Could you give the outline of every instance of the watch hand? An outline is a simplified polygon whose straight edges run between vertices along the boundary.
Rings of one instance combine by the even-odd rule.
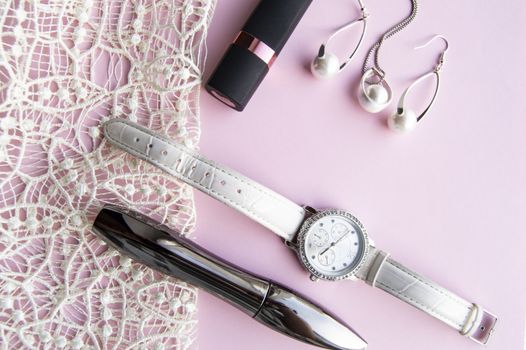
[[[326,252],[337,244],[344,238],[347,236],[349,231],[348,231],[343,235],[339,238],[339,239],[334,242],[333,242],[325,249],[320,253],[320,256],[324,255]]]
[[[334,243],[331,243],[327,248],[322,251],[319,255],[322,256],[330,249],[332,248]]]

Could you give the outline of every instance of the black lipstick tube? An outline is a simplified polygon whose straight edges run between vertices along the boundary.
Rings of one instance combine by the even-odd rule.
[[[268,72],[270,67],[281,51],[312,1],[313,0],[261,0],[225,54],[206,84],[206,89],[215,97],[227,105],[239,111],[243,110]]]

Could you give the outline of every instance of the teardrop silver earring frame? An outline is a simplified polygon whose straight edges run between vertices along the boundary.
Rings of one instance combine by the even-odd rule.
[[[421,120],[429,110],[432,106],[437,97],[440,85],[440,74],[436,71],[432,71],[421,76],[408,86],[405,91],[401,94],[398,105],[397,109],[397,113],[400,114],[404,113],[405,109],[405,101],[406,97],[411,90],[417,85],[421,82],[431,77],[435,76],[436,78],[435,90],[429,104],[427,106],[421,114],[417,118],[417,122]]]
[[[360,6],[361,16],[358,18],[340,28],[331,35],[327,40],[327,41],[321,44],[317,54],[311,65],[311,70],[314,76],[321,78],[329,78],[341,72],[351,62],[361,46],[365,37],[367,30],[367,21],[369,14],[362,0],[358,0],[359,6]],[[337,70],[330,72],[319,72],[320,69],[324,69],[323,64],[327,64],[322,60],[331,59],[328,55],[334,55],[327,51],[327,48],[331,41],[342,32],[346,31],[359,24],[362,24],[362,30],[356,46],[349,56],[341,64],[338,62]]]
[[[388,121],[388,124],[391,129],[399,131],[408,131],[414,127],[427,113],[434,104],[440,88],[440,71],[442,68],[444,61],[445,54],[449,47],[447,39],[441,35],[436,35],[423,45],[415,48],[416,49],[424,48],[437,38],[442,39],[445,43],[446,46],[443,52],[439,55],[439,59],[437,64],[432,71],[421,76],[409,85],[401,95],[398,104],[396,112],[392,115]],[[427,79],[431,78],[435,76],[436,83],[432,98],[421,114],[415,117],[413,112],[405,107],[405,101],[407,96],[414,87]],[[403,129],[399,120],[397,127],[397,118],[405,118],[414,118],[417,120],[411,121],[406,121],[407,125],[407,130],[400,130]],[[410,114],[411,116],[405,115]]]

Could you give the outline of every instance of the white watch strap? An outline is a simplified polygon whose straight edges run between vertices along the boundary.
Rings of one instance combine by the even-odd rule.
[[[466,336],[480,343],[485,344],[489,338],[497,320],[495,316],[478,306],[465,300],[410,270],[390,258],[388,254],[378,249],[371,247],[367,260],[356,276],[374,287],[379,288],[396,297],[444,322]]]
[[[105,137],[114,145],[160,168],[173,176],[220,201],[236,209],[274,232],[286,240],[291,240],[295,236],[304,220],[306,213],[303,208],[282,196],[233,171],[204,158],[195,152],[181,145],[172,142],[154,133],[147,129],[125,120],[113,119],[104,124]]]

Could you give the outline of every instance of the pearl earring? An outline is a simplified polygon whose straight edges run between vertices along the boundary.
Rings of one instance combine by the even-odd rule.
[[[379,67],[379,51],[385,41],[402,30],[414,20],[417,14],[418,5],[416,0],[411,0],[412,8],[411,13],[403,20],[383,34],[379,41],[372,46],[367,55],[363,67],[363,74],[359,84],[358,95],[358,101],[363,109],[371,113],[378,113],[387,107],[392,100],[392,90],[385,78],[385,72]],[[368,68],[371,59],[374,54],[374,61],[372,67]]]
[[[363,109],[371,113],[375,113],[379,112],[389,105],[392,99],[392,92],[391,88],[384,78],[386,74],[382,71],[379,71],[374,67],[367,70],[363,75],[360,81],[360,85],[358,97],[358,100]],[[377,79],[373,82],[370,82],[375,78]]]
[[[327,41],[320,46],[317,56],[314,59],[311,64],[311,71],[314,76],[319,79],[325,79],[333,77],[345,68],[349,64],[361,45],[366,32],[368,14],[362,0],[358,0],[361,13],[361,17],[353,21],[339,29],[330,36]],[[358,24],[363,24],[361,33],[357,45],[348,58],[341,64],[338,56],[333,53],[326,50],[329,43],[333,38],[342,32],[351,28]]]
[[[439,73],[443,65],[445,54],[449,46],[447,39],[441,35],[436,35],[423,45],[415,48],[416,49],[420,49],[425,47],[431,43],[434,39],[439,38],[445,42],[445,49],[439,56],[438,63],[432,71],[423,75],[410,84],[402,94],[399,100],[398,106],[395,112],[388,117],[388,126],[392,131],[404,133],[414,129],[418,121],[420,121],[429,110],[433,104],[437,96],[440,85],[440,77]],[[437,78],[434,92],[430,102],[424,110],[418,117],[414,111],[405,107],[405,100],[407,95],[413,88],[415,86],[427,79],[433,77]]]

